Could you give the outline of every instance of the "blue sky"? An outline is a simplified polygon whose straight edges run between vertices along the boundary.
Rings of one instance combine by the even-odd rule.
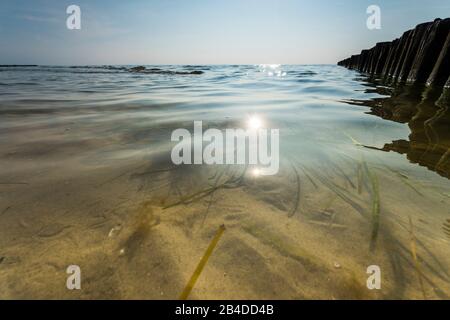
[[[290,64],[335,63],[339,60],[381,41],[392,40],[419,23],[439,18],[450,17],[450,0],[442,0],[260,0],[132,0],[126,1],[112,0],[108,1],[90,0],[0,0],[0,64],[56,64],[65,65],[88,64],[241,64],[272,63]],[[67,30],[66,25],[66,7],[72,4],[81,6],[82,30]],[[381,7],[382,30],[371,30],[366,29],[366,9],[371,3]]]

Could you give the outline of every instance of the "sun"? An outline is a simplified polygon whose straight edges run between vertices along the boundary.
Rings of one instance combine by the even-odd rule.
[[[263,124],[262,121],[259,117],[255,116],[251,116],[248,121],[248,127],[255,130],[261,128]]]

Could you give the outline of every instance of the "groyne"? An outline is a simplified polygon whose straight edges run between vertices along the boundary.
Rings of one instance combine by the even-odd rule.
[[[342,66],[375,76],[391,83],[398,83],[425,84],[428,86],[450,88],[450,18],[445,19],[437,19],[432,22],[423,23],[418,25],[413,29],[407,31],[399,38],[389,42],[385,42],[377,43],[373,48],[361,51],[361,53],[352,56],[339,62],[338,65]]]

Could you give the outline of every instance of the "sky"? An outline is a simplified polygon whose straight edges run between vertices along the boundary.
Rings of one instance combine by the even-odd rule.
[[[90,65],[102,64],[254,64],[265,63],[288,64],[333,64],[340,60],[382,41],[389,41],[399,37],[405,31],[420,23],[450,16],[450,0],[226,0],[69,0],[0,0],[0,64]],[[66,26],[67,15],[66,8],[70,5],[78,5],[81,9],[81,30],[69,30]],[[365,24],[369,15],[365,12],[369,5],[378,5],[381,10],[381,30],[369,30]]]

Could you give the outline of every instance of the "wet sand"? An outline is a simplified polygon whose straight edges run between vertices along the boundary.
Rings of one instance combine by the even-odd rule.
[[[227,228],[191,295],[193,299],[343,299],[423,298],[418,274],[411,256],[411,239],[408,217],[412,219],[427,299],[448,298],[449,287],[448,276],[450,239],[440,230],[446,218],[450,200],[447,183],[443,179],[441,185],[427,181],[427,177],[401,176],[377,164],[366,163],[371,171],[378,176],[381,204],[379,232],[374,250],[370,250],[372,228],[370,182],[366,177],[358,183],[358,166],[361,160],[343,157],[335,166],[307,167],[295,160],[284,159],[278,176],[270,177],[254,177],[242,167],[204,166],[174,167],[163,152],[151,159],[132,157],[120,159],[103,167],[99,158],[88,155],[106,153],[113,138],[96,141],[70,140],[80,134],[75,123],[66,131],[64,126],[33,128],[28,136],[25,129],[9,135],[10,146],[3,142],[2,167],[8,166],[8,171],[1,174],[1,233],[0,296],[4,298],[177,299],[219,225],[224,224]],[[65,288],[66,275],[65,270],[69,264],[80,265],[82,272],[82,291],[70,291]],[[382,267],[382,291],[366,289],[366,269],[371,263]],[[243,175],[242,179],[226,188],[219,187],[236,177]],[[41,138],[47,134],[46,144],[29,142],[36,136]],[[299,174],[300,188],[294,174]],[[415,186],[409,188],[404,179]]]

